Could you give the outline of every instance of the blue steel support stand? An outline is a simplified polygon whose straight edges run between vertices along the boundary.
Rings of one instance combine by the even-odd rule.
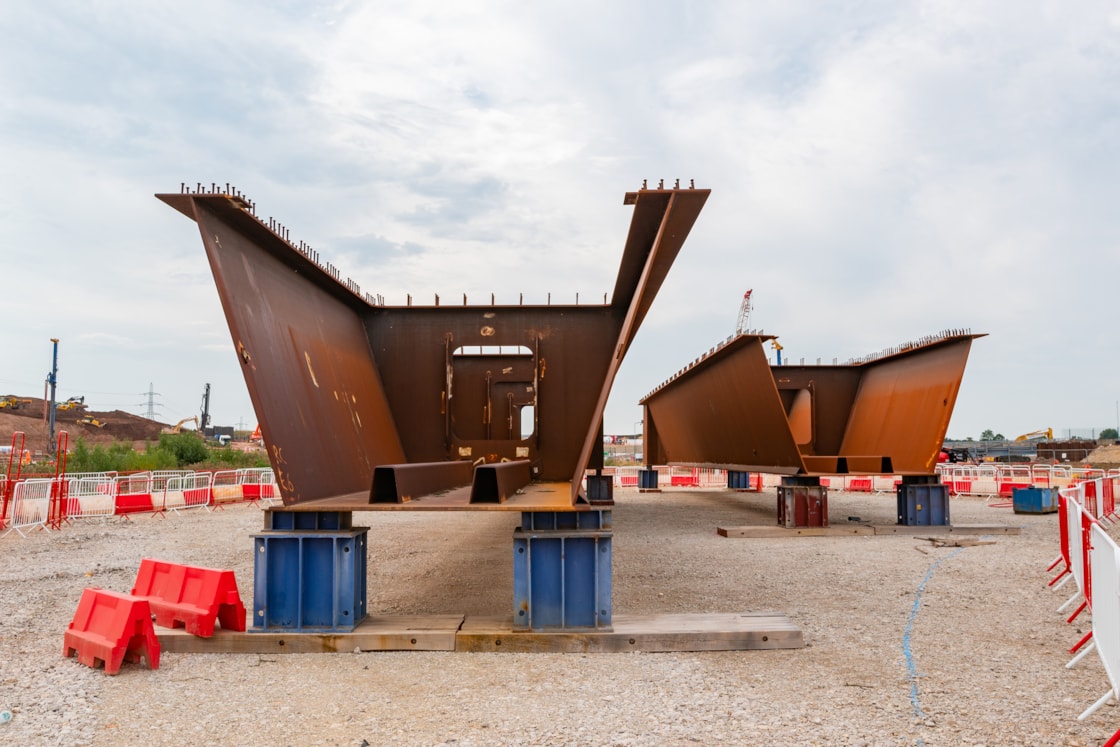
[[[904,475],[896,490],[898,511],[898,525],[909,526],[921,526],[950,525],[950,515],[948,486],[942,484],[938,475]]]
[[[514,601],[513,631],[610,630],[612,590],[611,559],[611,510],[591,510],[571,512],[522,512],[522,525],[515,530],[513,539]]]
[[[744,491],[751,489],[750,479],[751,473],[743,471],[736,471],[728,470],[727,475],[727,485],[728,489]]]
[[[352,632],[367,615],[367,527],[352,527],[352,512],[270,510],[265,512],[265,531],[254,536],[254,600],[250,632]]]
[[[644,468],[639,471],[639,492],[659,492],[658,481],[658,473],[656,469],[648,468]]]

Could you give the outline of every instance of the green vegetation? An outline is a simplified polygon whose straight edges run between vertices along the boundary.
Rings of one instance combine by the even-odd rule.
[[[1113,428],[1106,428],[1100,432],[1099,437],[1101,439],[1110,439],[1115,440],[1120,438],[1117,429]]]
[[[67,472],[125,472],[182,469],[208,470],[265,467],[269,466],[266,456],[259,452],[252,453],[237,451],[228,447],[210,446],[192,433],[162,434],[157,443],[149,442],[143,451],[136,451],[126,442],[117,442],[108,446],[98,445],[91,448],[84,438],[79,438],[67,458]],[[25,471],[42,472],[46,468],[53,472],[53,465],[39,464],[39,468]]]

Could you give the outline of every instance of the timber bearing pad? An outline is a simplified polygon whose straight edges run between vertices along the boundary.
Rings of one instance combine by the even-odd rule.
[[[368,651],[437,650],[443,651],[540,653],[733,651],[737,650],[791,649],[804,647],[802,631],[785,616],[774,612],[703,614],[614,615],[612,629],[514,632],[511,618],[449,615],[369,617],[348,633],[260,633],[217,630],[212,638],[199,638],[178,630],[161,630],[158,635],[163,651],[179,653],[318,653]]]

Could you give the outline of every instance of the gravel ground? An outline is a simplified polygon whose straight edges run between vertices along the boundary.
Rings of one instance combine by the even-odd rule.
[[[142,557],[235,569],[244,601],[252,601],[252,534],[262,529],[261,511],[249,505],[161,518],[82,520],[60,531],[0,538],[0,708],[14,715],[0,730],[0,743],[19,745],[182,745],[186,744],[369,745],[923,745],[1098,745],[1120,726],[1116,705],[1107,706],[1082,724],[1075,717],[1110,687],[1096,655],[1067,671],[1067,650],[1086,631],[1087,619],[1068,626],[1055,610],[1070,590],[1048,590],[1046,567],[1058,552],[1058,516],[1017,515],[973,499],[952,499],[953,523],[999,523],[1023,526],[1021,535],[992,535],[993,545],[936,549],[915,536],[731,539],[718,537],[715,527],[774,523],[774,495],[692,490],[647,494],[617,490],[614,518],[614,612],[631,614],[778,611],[803,628],[807,646],[796,650],[655,654],[380,653],[281,655],[163,654],[158,671],[127,663],[115,677],[62,657],[62,636],[86,585],[128,592]],[[370,525],[369,608],[374,614],[507,614],[512,608],[511,533],[520,515],[501,512],[437,513],[356,513],[354,522]],[[885,525],[895,521],[894,496],[834,493],[829,496],[832,524],[854,516]]]

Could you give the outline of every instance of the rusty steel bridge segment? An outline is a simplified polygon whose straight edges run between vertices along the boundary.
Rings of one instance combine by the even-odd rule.
[[[611,300],[600,305],[463,305],[388,306],[378,297],[365,295],[304,244],[293,244],[283,226],[256,218],[254,205],[227,185],[156,196],[197,223],[286,508],[313,510],[437,509],[584,510],[592,503],[609,502],[609,492],[593,481],[585,488],[584,471],[602,466],[601,425],[607,398],[618,367],[711,190],[677,186],[628,192],[623,202],[634,210]]]
[[[502,644],[504,632],[523,634],[499,650],[601,650],[665,650],[666,640],[686,649],[787,648],[802,645],[801,632],[785,618],[736,614],[692,623],[686,615],[650,622],[612,621],[612,477],[602,474],[602,418],[615,373],[708,197],[710,190],[660,184],[624,195],[633,212],[613,293],[602,304],[538,305],[460,304],[386,305],[382,297],[363,293],[307,244],[292,242],[284,226],[257,218],[255,205],[233,188],[214,184],[156,196],[197,223],[284,504],[266,511],[264,531],[254,536],[254,599],[250,627],[257,650],[268,650],[268,635],[291,640],[291,634],[331,634],[324,646],[337,646],[336,634],[359,635],[366,618],[367,528],[353,525],[353,512],[380,510],[520,510],[521,522],[513,531],[513,613],[494,629],[457,620],[448,634],[470,651]],[[375,647],[415,648],[422,637],[412,629],[363,637]]]
[[[698,358],[641,400],[644,411],[645,466],[638,479],[642,489],[657,489],[657,474],[651,463],[727,469],[729,488],[748,489],[751,471],[783,475],[777,502],[778,524],[788,527],[828,527],[827,490],[820,478],[831,475],[901,475],[896,491],[899,525],[949,525],[948,493],[935,471],[973,340],[984,335],[954,329],[840,365],[769,365],[763,345],[775,337],[758,334],[737,334]]]
[[[763,345],[774,337],[747,333],[735,336],[694,361],[641,400],[643,409],[646,463],[712,467],[736,471],[760,471],[772,474],[816,476],[846,474],[875,475],[933,475],[954,406],[973,339],[984,336],[964,331],[949,331],[840,365],[769,365]]]

